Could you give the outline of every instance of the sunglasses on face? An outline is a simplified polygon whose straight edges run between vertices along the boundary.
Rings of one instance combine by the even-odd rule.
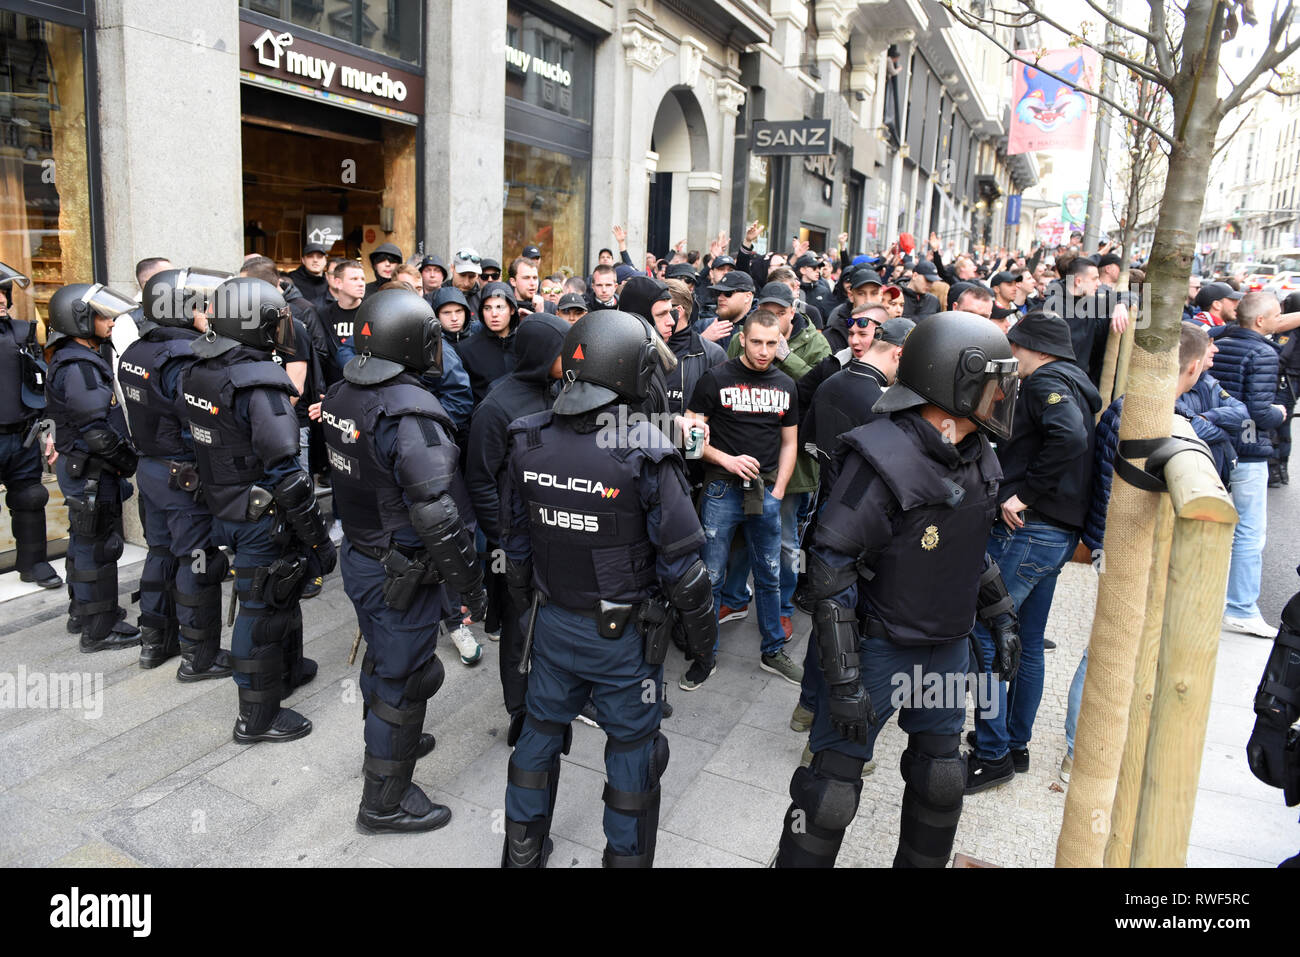
[[[857,317],[848,319],[848,327],[851,328],[855,327],[865,329],[869,328],[873,323],[879,325],[881,320],[870,317]]]
[[[402,259],[385,254],[375,258],[376,264],[385,262],[395,264],[400,264]]]
[[[562,291],[561,287],[550,286],[546,286],[541,288],[541,294],[545,295],[552,294],[559,295]]]
[[[483,280],[494,281],[500,279],[500,273],[498,272],[489,270],[482,273]]]
[[[717,293],[717,298],[725,298],[740,294],[743,290],[732,290],[730,291],[722,291]]]

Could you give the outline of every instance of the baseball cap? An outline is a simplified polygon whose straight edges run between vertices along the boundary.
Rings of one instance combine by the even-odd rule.
[[[615,268],[615,273],[617,282],[622,283],[635,276],[642,274],[634,267],[624,264],[618,264]]]
[[[896,285],[891,284],[889,285],[885,285],[882,289],[882,296],[893,299],[902,296],[902,291],[900,287]]]
[[[1068,323],[1061,317],[1039,311],[1029,313],[1020,319],[1006,334],[1008,341],[1025,348],[1068,360],[1076,360]]]
[[[328,254],[329,249],[324,244],[317,242],[309,242],[304,246],[302,255],[306,255],[315,253]]]
[[[884,284],[880,276],[875,270],[865,266],[859,266],[852,272],[850,282],[852,288],[857,288],[864,285],[871,284],[879,286],[883,286]]]
[[[1228,283],[1218,282],[1212,282],[1202,286],[1196,298],[1196,305],[1198,309],[1205,310],[1210,308],[1214,302],[1224,299],[1241,300],[1244,294],[1233,289]]]
[[[461,248],[455,255],[453,262],[453,272],[459,274],[468,273],[481,274],[481,260],[476,251],[470,248]]]
[[[541,252],[538,246],[534,245],[528,245],[523,250],[521,254],[523,258],[534,259],[541,259]]]
[[[990,287],[995,287],[1000,284],[1007,283],[1014,283],[1018,282],[1020,277],[1015,273],[1004,270],[993,275],[989,281]]]
[[[694,285],[697,279],[697,275],[693,266],[689,263],[678,263],[668,267],[665,274],[666,278],[679,279],[690,284]]]
[[[895,317],[887,320],[879,326],[878,338],[893,345],[904,345],[908,335],[915,326],[915,322],[911,319],[904,317]]]
[[[928,281],[935,281],[939,279],[939,273],[933,261],[922,259],[917,261],[913,269],[913,274],[918,274]]]
[[[794,295],[788,286],[780,282],[769,282],[762,287],[757,304],[775,303],[784,308],[792,307],[794,303]]]
[[[735,262],[733,258],[727,255],[722,255],[713,259],[710,264],[710,268],[720,268],[725,266],[735,268]]]
[[[562,295],[556,305],[556,309],[557,313],[575,309],[581,309],[584,313],[588,311],[587,304],[582,294],[571,292]]]
[[[755,285],[753,279],[748,273],[737,270],[733,270],[722,277],[719,282],[708,287],[714,293],[746,291],[755,292]]]
[[[819,266],[819,261],[816,256],[810,253],[805,253],[799,256],[793,264],[796,269],[805,267],[814,268]]]
[[[1117,266],[1122,266],[1122,261],[1120,256],[1112,253],[1108,253],[1100,256],[1098,266],[1102,267],[1114,265]]]
[[[493,270],[500,272],[501,268],[501,264],[494,259],[488,258],[482,258],[481,263],[482,267],[487,270]]]

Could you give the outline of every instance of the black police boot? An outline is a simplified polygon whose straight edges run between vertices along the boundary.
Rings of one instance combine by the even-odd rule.
[[[436,744],[436,740],[434,735],[429,733],[421,733],[419,737],[415,755],[416,759],[423,758],[434,751]]]
[[[525,823],[507,819],[501,868],[544,868],[554,845],[549,838],[549,829],[551,821],[549,817],[542,820]]]
[[[156,668],[180,653],[179,637],[174,627],[162,629],[146,626],[141,628],[141,651],[139,664],[142,669]]]
[[[37,584],[44,588],[55,589],[63,586],[64,582],[47,561],[46,528],[44,512],[25,509],[11,510],[11,530],[15,539],[15,565],[21,581]]]
[[[141,635],[139,630],[130,625],[126,631],[119,630],[116,624],[110,624],[110,613],[79,615],[78,620],[83,629],[80,640],[80,650],[85,653],[130,648],[140,645]]]
[[[413,762],[397,762],[375,758],[367,753],[365,759],[363,793],[356,820],[356,828],[361,833],[404,833],[437,830],[451,821],[450,808],[432,802],[419,786],[411,782],[410,773],[413,769]],[[375,772],[383,770],[398,772],[385,776]]]
[[[206,680],[228,678],[233,673],[228,653],[223,649],[218,649],[215,655],[208,654],[198,647],[182,650],[181,655],[182,660],[177,670],[176,677],[178,681],[188,683]]]
[[[1281,487],[1282,483],[1280,468],[1280,464],[1271,460],[1268,464],[1268,477],[1267,486],[1270,488],[1276,488]]]
[[[1279,475],[1282,485],[1289,485],[1289,475],[1288,462],[1282,460],[1279,464]]]
[[[272,685],[260,690],[256,690],[239,687],[239,714],[232,733],[233,740],[239,743],[269,742],[276,743],[289,741],[304,737],[312,731],[312,723],[296,711],[280,707],[278,703],[279,688]],[[260,673],[254,672],[252,678],[254,682],[258,681]]]

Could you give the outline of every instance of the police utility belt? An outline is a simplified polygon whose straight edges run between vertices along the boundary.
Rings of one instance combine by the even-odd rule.
[[[438,570],[425,550],[404,549],[395,545],[385,549],[352,543],[353,550],[379,563],[385,572],[383,595],[386,606],[396,611],[407,611],[412,604],[420,588],[436,585],[444,581]]]
[[[644,657],[647,664],[658,665],[664,662],[674,623],[671,607],[664,602],[653,598],[634,604],[613,603],[601,600],[595,609],[573,608],[549,601],[542,592],[538,592],[539,605],[552,605],[595,622],[602,638],[612,640],[620,638],[629,622],[635,618],[644,640]]]

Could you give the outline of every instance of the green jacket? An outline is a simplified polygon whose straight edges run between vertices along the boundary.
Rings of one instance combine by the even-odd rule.
[[[789,341],[790,353],[785,359],[775,363],[776,367],[797,382],[832,351],[829,344],[821,332],[800,315],[796,315],[792,337]],[[800,448],[792,476],[785,491],[794,493],[813,492],[818,488],[819,468],[815,458]],[[728,358],[736,358],[741,352],[740,336],[734,335],[728,347]],[[802,420],[808,410],[798,409]]]

